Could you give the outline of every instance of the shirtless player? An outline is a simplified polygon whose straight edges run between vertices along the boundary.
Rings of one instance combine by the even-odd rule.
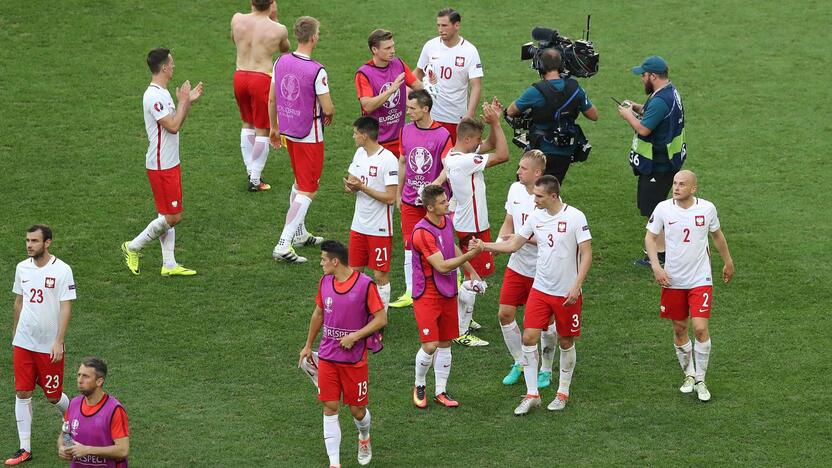
[[[271,73],[275,52],[285,53],[290,49],[287,27],[277,22],[277,13],[275,0],[251,0],[251,13],[236,13],[231,20],[232,37],[237,48],[236,67],[233,80],[234,92],[242,118],[241,145],[243,159],[248,175],[248,191],[253,192],[267,190],[271,187],[260,179],[268,157],[269,145],[269,125],[268,100],[271,81]]]

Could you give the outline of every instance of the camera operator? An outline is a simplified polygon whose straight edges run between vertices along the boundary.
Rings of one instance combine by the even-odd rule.
[[[632,68],[633,73],[640,76],[646,93],[649,97],[643,105],[626,100],[618,107],[619,114],[635,131],[629,158],[634,174],[638,176],[637,203],[641,215],[650,218],[657,204],[666,199],[672,187],[674,176],[681,168],[687,156],[684,129],[685,118],[681,98],[677,90],[669,80],[667,63],[663,58],[654,55],[646,58],[641,65]],[[664,263],[664,236],[657,239],[658,258]],[[650,266],[650,261],[646,256],[633,263],[642,266]]]
[[[557,49],[547,49],[541,53],[539,71],[543,80],[529,87],[519,98],[508,107],[507,112],[508,117],[518,117],[531,109],[532,127],[529,133],[529,149],[540,149],[547,157],[545,174],[555,176],[562,185],[572,159],[579,145],[575,132],[582,135],[575,123],[579,112],[592,121],[597,121],[597,111],[578,82],[572,78],[562,79],[560,72],[562,65],[562,56]]]

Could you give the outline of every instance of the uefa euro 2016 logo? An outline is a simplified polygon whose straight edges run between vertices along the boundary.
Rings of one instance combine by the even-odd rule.
[[[410,152],[407,160],[410,170],[419,175],[426,174],[432,168],[433,158],[429,150],[423,147],[415,147]]]
[[[327,313],[331,313],[332,311],[332,305],[333,301],[331,297],[326,297],[324,303],[324,312]]]
[[[400,94],[401,88],[399,88],[390,96],[388,98],[383,105],[384,108],[391,109],[397,107],[400,99]],[[392,82],[387,82],[380,88],[379,94],[382,94],[388,90],[392,86]]]
[[[283,76],[280,83],[280,87],[281,95],[288,101],[295,101],[299,97],[300,87],[298,78],[293,74],[288,74]]]

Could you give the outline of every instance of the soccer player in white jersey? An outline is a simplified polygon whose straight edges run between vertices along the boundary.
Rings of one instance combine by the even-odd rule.
[[[518,306],[525,305],[532,287],[535,275],[537,256],[537,246],[533,243],[526,243],[516,252],[512,253],[505,271],[500,293],[498,316],[504,341],[514,361],[509,372],[502,381],[504,385],[514,385],[523,374],[522,357],[522,334],[515,319]],[[546,156],[539,150],[530,150],[521,157],[517,171],[518,181],[510,186],[505,206],[506,214],[503,224],[500,229],[497,243],[509,239],[512,234],[519,232],[523,225],[527,223],[536,208],[533,191],[535,182],[542,176],[546,166]],[[550,385],[557,335],[553,322],[541,335],[541,368],[538,374],[538,389],[546,388]]]
[[[5,465],[16,465],[31,460],[32,396],[36,384],[42,388],[45,396],[62,414],[66,412],[70,400],[62,391],[64,370],[64,340],[71,314],[71,306],[76,297],[75,284],[71,268],[48,251],[52,241],[52,230],[46,225],[34,225],[27,230],[26,243],[28,258],[17,265],[13,287],[15,296],[13,330],[13,361],[16,396],[15,409],[20,446],[18,451],[10,458],[5,461]]]
[[[378,143],[379,123],[374,117],[364,116],[354,121],[353,136],[357,149],[348,171],[348,177],[344,179],[345,191],[355,194],[356,198],[355,210],[351,227],[349,245],[349,266],[359,272],[367,267],[374,271],[374,277],[386,311],[390,301],[390,285],[389,276],[392,248],[392,218],[398,183],[398,160],[391,152]]]
[[[192,90],[190,81],[186,81],[176,90],[177,102],[175,106],[167,87],[173,76],[174,62],[169,49],[159,48],[148,52],[147,60],[152,76],[151,82],[143,96],[144,117],[149,144],[146,156],[146,168],[158,215],[144,230],[131,241],[125,242],[120,246],[127,266],[134,275],[139,275],[139,252],[150,242],[158,238],[161,244],[163,263],[161,269],[161,276],[195,276],[196,271],[184,267],[176,262],[174,254],[175,244],[175,226],[181,221],[183,208],[180,169],[179,144],[179,133],[193,103],[203,94],[204,88],[201,81]]]
[[[457,138],[457,127],[462,119],[475,117],[481,93],[483,70],[481,61],[476,47],[459,35],[461,16],[457,10],[446,8],[437,13],[437,27],[439,36],[428,41],[423,47],[414,73],[420,81],[427,75],[438,88],[438,92],[433,96],[434,104],[431,113],[432,117],[449,131],[454,142]]]
[[[708,325],[713,301],[712,286],[713,285],[708,238],[709,232],[724,263],[722,275],[725,283],[732,279],[734,272],[734,264],[721,229],[715,206],[710,202],[694,196],[697,190],[697,177],[692,171],[682,170],[673,177],[672,198],[659,203],[648,221],[645,241],[647,252],[656,281],[662,286],[660,317],[672,320],[676,353],[685,376],[680,391],[687,394],[695,390],[700,401],[710,401],[711,395],[705,383],[711,347]],[[666,255],[664,269],[660,264],[657,253],[657,237],[664,232]],[[693,326],[696,343],[692,346],[688,333],[689,321]]]
[[[555,411],[565,409],[576,360],[575,339],[581,332],[582,286],[592,262],[591,237],[585,215],[574,207],[562,202],[560,198],[560,186],[555,176],[545,175],[536,182],[533,190],[537,208],[525,224],[508,241],[497,243],[484,243],[484,248],[490,251],[508,253],[517,251],[532,238],[537,242],[538,252],[535,278],[525,308],[522,354],[527,394],[514,411],[514,415],[523,415],[540,405],[537,370],[538,360],[537,344],[542,331],[547,329],[553,317],[560,346],[560,367],[559,384],[555,399],[548,405],[548,409]],[[472,247],[483,241],[474,240]]]
[[[483,124],[474,119],[463,119],[458,128],[458,138],[455,145],[444,159],[445,170],[453,193],[453,201],[456,205],[453,220],[453,225],[460,243],[461,250],[466,253],[471,239],[491,240],[489,226],[484,175],[485,169],[508,161],[509,154],[506,140],[500,125],[502,107],[495,97],[492,103],[483,103],[483,116],[490,127],[489,139],[483,143],[482,138]],[[484,346],[489,344],[470,333],[469,327],[471,323],[475,296],[471,295],[468,299],[461,297],[459,303],[459,324],[460,336],[453,342],[466,346]],[[481,278],[485,278],[494,273],[493,255],[489,252],[482,252],[469,262]],[[494,154],[488,154],[492,149]]]

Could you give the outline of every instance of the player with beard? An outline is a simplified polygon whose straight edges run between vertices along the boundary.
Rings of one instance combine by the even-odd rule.
[[[27,230],[26,239],[27,258],[16,266],[13,290],[15,297],[12,336],[15,397],[15,413],[20,444],[19,449],[13,456],[5,461],[5,465],[15,465],[32,460],[31,437],[33,415],[32,396],[36,384],[41,387],[47,400],[63,414],[68,409],[69,399],[63,392],[64,356],[64,340],[71,314],[72,301],[76,300],[76,287],[71,268],[48,251],[52,241],[52,230],[46,225],[33,225]]]
[[[129,439],[129,427],[127,414],[121,403],[115,398],[104,391],[103,387],[108,371],[107,362],[95,357],[89,357],[84,359],[79,367],[77,375],[77,387],[81,395],[72,399],[65,417],[64,430],[58,438],[58,454],[61,459],[73,461],[71,467],[99,467],[124,468],[128,467]],[[63,439],[67,434],[71,438],[68,443]]]

